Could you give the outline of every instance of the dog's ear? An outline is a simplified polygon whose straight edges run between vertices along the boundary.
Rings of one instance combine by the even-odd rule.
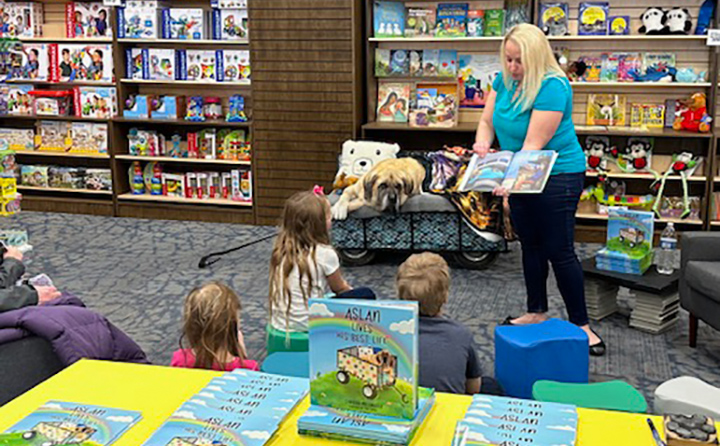
[[[363,181],[364,195],[364,199],[366,203],[370,203],[374,194],[373,188],[377,179],[377,174],[373,171],[372,171],[365,175]]]
[[[415,179],[411,175],[407,175],[405,180],[403,184],[403,188],[405,195],[409,197],[413,192],[415,189]]]

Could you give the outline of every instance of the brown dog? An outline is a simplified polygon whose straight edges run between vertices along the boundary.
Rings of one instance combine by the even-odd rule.
[[[383,160],[361,177],[359,181],[353,185],[346,188],[337,203],[332,207],[332,217],[337,220],[343,220],[347,218],[347,214],[365,205],[369,205],[381,213],[387,209],[398,212],[407,199],[422,192],[422,184],[425,178],[425,169],[417,160],[410,158],[399,158]]]

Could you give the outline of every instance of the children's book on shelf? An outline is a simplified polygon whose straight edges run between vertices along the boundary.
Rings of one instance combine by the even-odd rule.
[[[609,207],[608,214],[607,239],[606,246],[596,254],[596,268],[631,274],[641,275],[652,265],[653,249],[654,214],[650,212],[631,210],[614,207]]]
[[[237,82],[251,79],[250,51],[246,50],[220,50],[216,51],[217,77],[218,82]]]
[[[434,83],[419,83],[416,85],[414,107],[410,112],[409,121],[411,127],[453,127],[457,125],[458,109],[458,83],[454,82]]]
[[[312,404],[348,411],[408,419],[414,419],[418,406],[418,306],[416,302],[402,301],[375,301],[344,299],[309,299],[309,333],[310,391]]]
[[[408,113],[410,98],[411,83],[401,83],[379,82],[377,117],[377,122],[393,122],[404,123],[408,122]]]
[[[437,17],[435,31],[435,37],[467,37],[467,31],[468,3],[440,3],[437,7]]]
[[[579,6],[578,23],[578,35],[608,35],[608,24],[609,6],[608,2],[596,2],[580,2]]]
[[[213,12],[213,38],[216,40],[243,40],[249,38],[248,13],[247,9],[215,9]]]
[[[206,38],[205,14],[202,8],[169,8],[162,10],[162,37],[165,39],[190,40],[200,40]]]
[[[587,119],[586,124],[590,126],[598,125],[615,126],[624,126],[626,123],[626,98],[624,95],[612,94],[589,94],[587,106]]]
[[[630,16],[610,16],[608,24],[608,35],[628,35],[630,32],[630,25],[631,23]]]
[[[406,19],[405,16],[406,12],[404,3],[395,1],[386,1],[376,0],[373,5],[373,14],[374,36],[379,38],[400,37],[404,37]]]
[[[176,76],[175,70],[176,60],[175,49],[165,49],[151,48],[147,50],[148,64],[148,78],[152,80],[168,81],[175,80]]]
[[[314,405],[310,405],[303,415],[298,419],[298,430],[299,434],[341,441],[378,444],[408,445],[434,405],[435,397],[434,389],[419,387],[418,392],[419,402],[415,417],[411,420],[349,411]]]
[[[472,9],[468,11],[467,28],[467,37],[482,37],[484,34],[484,23],[485,11],[481,9]]]
[[[419,77],[423,76],[423,68],[422,64],[423,58],[423,50],[409,50],[409,68],[411,77]]]
[[[407,19],[404,32],[404,36],[408,38],[423,37],[429,37],[434,35],[434,33],[436,22],[436,12],[434,7],[425,7],[421,8],[417,7],[409,7],[407,10]]]
[[[457,77],[457,68],[458,70],[457,58],[458,54],[456,50],[446,50],[442,49],[444,50],[440,50],[440,56],[438,68],[438,77],[450,77],[454,78]]]
[[[586,69],[580,80],[584,82],[599,82],[602,71],[602,62],[601,58],[597,57],[587,56],[581,56],[579,60],[586,64]]]
[[[460,87],[460,108],[483,108],[487,97],[492,90],[492,84],[497,74],[501,71],[502,67],[498,55],[461,54],[458,59],[458,63]]]
[[[97,2],[74,2],[66,3],[65,10],[66,38],[95,38],[104,37],[108,38],[112,37],[112,27],[109,23],[110,19],[110,7],[99,1]]]
[[[5,434],[0,434],[0,441],[4,444],[83,444],[103,446],[112,444],[130,428],[141,419],[141,412],[84,404],[80,404],[61,401],[48,401],[22,420],[7,430]]]
[[[617,80],[621,82],[633,82],[634,80],[633,73],[640,75],[642,71],[642,57],[640,53],[621,53],[617,55],[618,63]]]
[[[485,11],[485,17],[484,28],[483,32],[485,37],[498,37],[504,35],[505,11],[502,9],[489,9]]]
[[[540,23],[539,27],[548,35],[553,36],[563,36],[569,34],[569,10],[567,2],[541,2],[539,17]]]
[[[395,50],[391,50],[390,67],[390,75],[393,76],[405,77],[409,76],[410,68],[410,62],[409,57],[408,50],[397,49]]]
[[[514,26],[525,23],[531,23],[530,12],[531,6],[529,0],[504,0],[504,7],[505,14],[504,29],[509,30]]]
[[[440,59],[440,49],[424,49],[422,54],[423,72],[423,76],[427,77],[431,77],[438,76]]]
[[[482,158],[476,155],[472,157],[459,186],[461,192],[468,191],[491,192],[497,187],[503,187],[511,193],[541,193],[544,189],[557,157],[557,152],[549,150],[539,151],[520,151],[515,153],[508,151],[503,151],[491,153]]]
[[[676,67],[676,54],[667,52],[644,52],[642,55],[642,68],[646,74],[650,70],[655,70],[656,71],[663,70],[669,67]]]
[[[613,53],[603,53],[601,56],[601,65],[600,82],[616,82],[618,79],[618,68],[619,64],[617,55]]]
[[[387,49],[375,48],[375,77],[386,77],[390,76],[391,72],[390,67],[391,54],[391,50]]]

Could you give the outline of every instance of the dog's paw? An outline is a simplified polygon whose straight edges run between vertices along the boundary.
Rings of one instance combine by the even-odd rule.
[[[344,220],[347,218],[348,212],[348,206],[341,203],[338,203],[332,207],[331,210],[332,218],[335,220]]]

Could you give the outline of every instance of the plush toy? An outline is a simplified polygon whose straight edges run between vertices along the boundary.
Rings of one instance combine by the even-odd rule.
[[[357,182],[360,177],[371,169],[376,164],[386,159],[396,158],[400,148],[398,144],[391,144],[368,141],[358,141],[348,140],[343,143],[342,152],[340,156],[340,166],[334,181],[333,187],[336,189],[343,189]]]
[[[664,189],[667,178],[671,175],[678,175],[681,177],[683,189],[683,211],[680,218],[687,218],[690,214],[690,209],[687,184],[687,177],[693,172],[697,165],[698,161],[691,152],[683,152],[679,154],[674,154],[672,157],[673,162],[663,176],[655,181],[660,183],[657,198],[653,207],[653,211],[660,217],[660,211]]]
[[[673,125],[673,129],[678,130],[685,130],[695,132],[705,133],[709,132],[712,119],[707,113],[706,102],[706,94],[699,92],[692,95],[688,100],[682,101],[680,110],[676,111],[676,116]]]
[[[689,67],[687,68],[682,68],[678,70],[675,77],[676,77],[677,82],[689,83],[693,83],[698,82],[704,79],[704,72],[699,73],[701,74],[696,74],[693,68]]]
[[[618,168],[622,171],[628,173],[650,173],[654,176],[655,180],[651,186],[651,190],[656,192],[659,185],[658,182],[660,174],[651,168],[652,146],[652,142],[651,138],[634,137],[629,138],[623,154],[621,155],[622,161],[617,163]]]
[[[677,74],[677,68],[670,66],[663,66],[659,67],[648,67],[645,74],[640,74],[639,70],[633,68],[628,72],[635,82],[661,82],[665,83],[674,82]]]
[[[665,25],[667,26],[669,34],[682,34],[686,35],[689,34],[692,27],[692,22],[690,14],[686,8],[675,7],[666,12],[666,18]]]
[[[592,172],[597,172],[601,182],[606,179],[608,168],[608,161],[606,154],[611,150],[610,145],[610,141],[608,137],[600,136],[588,136],[585,141],[585,149],[587,169]]]
[[[639,33],[649,35],[659,35],[668,33],[668,29],[666,25],[666,12],[662,8],[654,7],[649,7],[640,17],[642,25],[639,29]]]

